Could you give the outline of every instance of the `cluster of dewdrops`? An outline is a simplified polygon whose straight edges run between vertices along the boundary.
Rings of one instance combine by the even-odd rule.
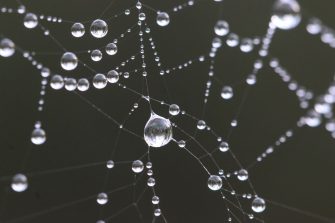
[[[209,57],[214,58],[218,49],[225,43],[230,47],[239,46],[240,50],[245,53],[253,52],[256,45],[260,45],[259,54],[259,59],[255,60],[253,72],[246,79],[247,85],[254,85],[257,81],[257,73],[263,66],[263,57],[268,56],[269,47],[276,29],[289,30],[298,26],[302,19],[300,6],[296,0],[277,0],[274,5],[273,12],[266,35],[262,38],[242,38],[230,31],[229,23],[224,20],[218,20],[214,27],[215,36],[210,50]],[[287,83],[289,89],[295,92],[300,101],[301,108],[306,109],[308,113],[298,122],[298,126],[307,125],[311,127],[319,126],[322,122],[322,118],[327,119],[326,128],[335,138],[335,120],[332,113],[333,106],[335,102],[335,82],[330,85],[325,94],[315,98],[313,93],[293,80],[289,73],[279,64],[279,59],[270,59],[270,65],[283,81]],[[53,90],[60,90],[64,88],[68,91],[88,91],[92,84],[95,89],[103,89],[109,84],[117,84],[121,75],[118,69],[112,69],[105,74],[96,72],[92,80],[85,78],[78,79],[65,77],[59,74],[54,74],[47,68],[35,61],[31,53],[23,52],[23,56],[41,71],[42,81],[38,110],[43,111],[45,89],[48,83]],[[152,112],[149,119],[144,127],[144,139],[148,146],[156,148],[163,147],[173,140],[173,125],[169,119]],[[80,38],[86,35],[90,35],[97,39],[104,38],[108,32],[108,23],[100,18],[92,22],[88,28],[82,23],[74,23],[69,30],[74,38]],[[306,29],[311,35],[320,35],[322,41],[330,46],[335,48],[335,39],[333,30],[323,25],[320,20],[313,18],[308,23]],[[89,51],[92,61],[96,62],[101,61],[104,55],[113,56],[118,53],[117,38],[102,48]],[[74,71],[81,62],[75,52],[66,51],[60,58],[60,67],[66,71]],[[16,10],[20,14],[24,14],[23,24],[28,29],[33,29],[39,26],[39,21],[46,18],[27,11],[23,5]],[[208,188],[213,191],[222,191],[224,183],[223,179],[230,177],[230,173],[225,175],[222,169],[218,175],[210,175],[207,182]],[[38,120],[35,125],[31,135],[31,142],[36,145],[40,145],[46,143],[46,133],[41,124]],[[2,38],[0,42],[0,56],[5,57],[12,57],[17,49],[13,41],[7,38]],[[28,189],[28,180],[25,174],[16,174],[12,179],[12,189],[17,192],[22,192]],[[264,199],[256,195],[244,197],[252,198],[251,209],[258,214],[266,209],[266,203]],[[287,131],[275,144],[267,149],[257,160],[260,161],[273,151],[273,147],[278,146],[292,136],[293,131]],[[156,19],[157,26],[164,27],[170,24],[170,17],[168,13],[158,11]],[[234,98],[234,90],[232,86],[224,85],[221,92],[221,96],[225,101]],[[132,162],[132,171],[136,174],[143,172],[146,166],[140,159]],[[152,176],[152,163],[148,162],[146,165],[148,178],[146,183],[150,187],[155,187],[155,180]],[[146,14],[140,10],[142,6],[139,1],[135,6],[139,11],[138,16],[138,25],[141,26],[146,21]],[[240,181],[247,181],[250,173],[245,169],[240,169],[234,173]],[[98,194],[96,201],[100,205],[105,205],[108,201],[108,194],[104,192]],[[174,116],[182,113],[178,105],[172,103],[169,107],[169,115]],[[220,140],[219,151],[226,152],[230,149],[228,142]],[[203,130],[209,127],[204,120],[197,120],[197,130]],[[195,1],[190,1],[174,8],[174,12],[193,5]],[[47,17],[47,21],[62,23],[62,18],[52,17]],[[156,195],[151,198],[154,205],[159,205],[160,199]],[[178,147],[185,148],[186,144],[184,140],[177,141]],[[108,169],[114,168],[114,161],[110,160],[106,163]],[[161,216],[161,211],[158,206],[154,211],[154,216]],[[2,8],[1,13],[12,13],[13,9]],[[211,81],[208,81],[205,97],[208,97]],[[233,120],[231,126],[237,126],[237,120]],[[164,70],[160,74],[169,73],[171,70]],[[129,15],[131,10],[127,9],[124,15]],[[129,77],[129,73],[123,73],[124,78]],[[210,77],[214,74],[211,66]],[[145,32],[150,33],[150,29],[146,28]],[[186,68],[192,62],[184,64]],[[310,105],[315,99],[315,106]],[[203,62],[204,57],[198,59]],[[222,0],[213,0],[218,3]],[[145,71],[142,76],[147,76]],[[144,53],[143,47],[140,53]]]

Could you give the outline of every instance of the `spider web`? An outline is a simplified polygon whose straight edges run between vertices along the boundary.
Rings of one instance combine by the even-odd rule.
[[[273,40],[279,32],[272,23],[266,23],[265,35],[246,37],[233,33],[234,27],[230,26],[230,33],[222,37],[215,35],[213,22],[205,32],[211,34],[211,41],[204,44],[203,51],[194,48],[189,57],[180,61],[178,54],[176,65],[167,65],[175,59],[162,53],[172,47],[182,51],[185,46],[177,41],[187,38],[169,26],[157,28],[156,16],[159,11],[144,3],[137,7],[138,2],[129,1],[123,6],[115,7],[116,1],[112,1],[97,17],[106,21],[111,29],[105,38],[92,40],[88,29],[94,19],[80,22],[84,24],[86,31],[83,39],[70,37],[70,27],[77,22],[52,15],[44,15],[27,6],[25,11],[35,13],[39,19],[38,26],[31,31],[47,40],[33,45],[18,42],[10,33],[3,33],[2,38],[12,39],[15,43],[16,57],[20,57],[29,62],[38,74],[48,66],[52,75],[41,78],[40,96],[37,100],[36,125],[46,130],[47,141],[37,149],[35,144],[20,152],[21,159],[15,163],[18,171],[12,174],[14,164],[9,165],[0,180],[9,187],[15,174],[22,173],[28,178],[28,190],[17,194],[20,198],[12,198],[13,191],[7,188],[2,199],[2,222],[30,222],[43,221],[52,222],[59,218],[66,222],[71,221],[71,213],[77,215],[90,214],[83,220],[89,222],[188,222],[191,218],[168,214],[173,203],[164,203],[168,196],[162,196],[169,188],[191,193],[175,202],[187,201],[198,203],[200,207],[212,204],[208,211],[194,218],[209,219],[208,214],[226,222],[265,222],[268,218],[251,210],[251,202],[259,196],[266,201],[266,213],[271,212],[271,205],[306,216],[318,222],[335,222],[331,219],[267,199],[253,184],[253,171],[257,166],[262,165],[307,127],[325,126],[330,136],[334,137],[333,106],[334,88],[332,79],[328,79],[324,90],[319,94],[299,83],[270,49]],[[233,142],[246,118],[242,115],[255,88],[270,74],[277,78],[269,83],[277,85],[279,79],[288,90],[289,98],[296,97],[287,109],[300,109],[297,116],[289,118],[291,125],[280,129],[273,142],[263,145],[265,149],[246,151],[253,154],[254,159],[241,163],[244,151],[238,150],[239,144]],[[173,127],[173,140],[164,148],[148,148],[143,138],[143,129],[152,111],[171,120]],[[181,15],[207,4],[219,8],[220,13],[214,20],[222,19],[226,2],[202,1],[186,1],[167,10],[172,22]],[[61,75],[64,80],[86,78],[90,83],[90,88],[83,92],[70,87],[57,91],[48,87],[55,74]],[[92,84],[97,73],[107,74],[112,68],[121,74],[118,82],[97,90]],[[26,13],[19,12],[25,4],[18,2],[12,6],[1,7],[1,16],[9,21],[21,21]],[[68,72],[61,69],[59,62],[62,54],[69,51],[77,54],[79,65],[76,70]],[[94,49],[104,50],[106,43],[115,42],[119,49],[115,56],[104,55],[101,61],[93,62],[89,56]],[[335,40],[333,30],[320,22],[321,31],[317,34],[325,45],[333,49]],[[207,178],[212,175],[220,176],[224,184],[219,191],[213,192],[207,188]],[[134,160],[141,160],[146,167],[141,173],[135,174],[130,170]],[[219,99],[224,87],[232,87],[233,95],[231,100]],[[236,67],[236,75],[221,75],[221,68],[230,65]],[[307,19],[302,21],[309,35],[316,35],[311,31],[312,17],[304,14]],[[232,62],[240,54],[251,59],[243,66]],[[171,104],[179,104],[181,111],[176,117],[168,113]],[[96,204],[97,196],[102,193],[108,194],[108,202],[102,205]],[[179,174],[191,174],[185,181],[170,182],[165,179],[172,179]],[[91,132],[100,132],[92,137],[89,150],[81,150],[87,142],[84,138],[90,136]],[[186,169],[170,173],[167,167],[173,163]],[[238,172],[245,169],[249,176],[245,181],[238,180]],[[81,120],[74,115],[80,112],[97,118]],[[48,164],[56,153],[61,153],[63,158],[56,163]],[[228,152],[220,152],[219,145],[223,142],[229,142]],[[42,202],[32,190],[49,195]],[[26,205],[17,215],[16,208],[18,201]],[[80,190],[76,191],[76,187],[86,187],[86,181],[92,181],[86,191]],[[162,45],[155,41],[162,35],[167,45]],[[62,181],[62,175],[70,175],[73,181]],[[223,123],[219,121],[222,111],[227,117]],[[146,19],[139,22],[139,13],[145,13]],[[195,83],[191,75],[198,75],[201,80]],[[73,149],[72,153],[64,152],[60,147]],[[55,191],[64,191],[64,196],[54,195]],[[154,196],[159,196],[159,203],[151,202]],[[110,17],[109,11],[115,8],[119,10]],[[194,196],[199,186],[203,194]],[[198,127],[200,121],[205,123],[204,129]],[[258,125],[250,123],[251,132]],[[114,166],[107,168],[108,162],[113,161]],[[78,199],[67,199],[73,193]],[[58,214],[65,210],[70,210],[63,216]],[[168,36],[163,29],[175,34]],[[45,165],[54,168],[41,169]],[[48,148],[49,141],[54,148]],[[219,200],[214,206],[212,200]],[[98,129],[108,129],[107,133]],[[103,152],[96,148],[106,148]],[[168,150],[173,150],[172,154],[167,154]],[[67,34],[62,33],[65,26]],[[83,161],[81,153],[86,155]],[[34,203],[30,209],[28,203]],[[240,146],[246,147],[241,141]]]

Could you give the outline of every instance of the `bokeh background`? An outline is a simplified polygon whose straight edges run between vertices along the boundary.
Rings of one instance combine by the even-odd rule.
[[[110,159],[118,133],[117,126],[73,93],[47,89],[45,110],[41,115],[36,110],[40,87],[40,73],[18,54],[11,58],[0,58],[0,176],[10,176],[19,172],[27,173],[99,162]],[[335,220],[335,181],[334,177],[335,140],[322,128],[301,128],[290,141],[279,148],[277,152],[249,172],[251,180],[259,195],[268,199],[330,218]],[[272,0],[225,0],[221,7],[212,0],[203,0],[195,6],[176,13],[170,13],[171,24],[163,29],[155,24],[155,12],[145,9],[149,26],[164,67],[172,67],[209,52],[215,22],[220,18],[229,21],[232,31],[244,37],[264,35],[271,15]],[[165,147],[152,151],[156,189],[161,199],[161,208],[169,223],[225,222],[227,215],[224,204],[218,195],[208,190],[206,173],[191,156],[172,143]],[[247,166],[285,131],[294,127],[297,120],[304,114],[296,97],[270,68],[266,68],[261,71],[257,85],[251,89],[238,119],[239,125],[233,132],[230,141],[231,148],[243,166]],[[111,171],[109,180],[105,188],[109,190],[131,183],[134,177],[129,165],[116,166],[113,170],[107,170],[104,165],[32,177],[27,191],[22,194],[11,192],[9,179],[0,182],[1,223],[99,193],[102,189],[107,171]],[[333,79],[335,51],[325,45],[315,36],[308,35],[305,30],[306,21],[311,16],[315,16],[331,27],[335,27],[334,0],[302,0],[304,18],[300,26],[291,31],[277,31],[270,51],[299,83],[321,95]],[[230,122],[236,114],[245,88],[245,84],[236,84],[251,72],[256,53],[242,54],[238,49],[225,46],[219,50],[215,66],[215,75],[227,85],[234,85],[235,95],[232,101],[226,102],[220,98],[221,85],[214,82],[205,116],[205,121],[224,137],[228,134]],[[197,63],[182,71],[176,71],[162,78],[153,60],[151,49],[146,48],[148,63],[148,79],[151,97],[177,104],[183,109],[197,117],[201,117],[203,98],[208,71],[209,62]],[[43,52],[35,57],[56,73],[76,77],[93,77],[93,73],[81,67],[73,72],[64,72],[59,65],[62,50],[38,29],[31,31],[24,28],[22,15],[0,15],[0,33],[11,39],[22,48],[30,51]],[[111,194],[109,203],[101,210],[93,199],[52,212],[26,219],[21,222],[96,222],[97,218],[111,216],[132,202],[132,189]],[[36,0],[22,1],[34,13],[56,16],[73,21],[95,20],[112,0],[65,0],[54,1]],[[88,35],[80,39],[73,38],[70,33],[71,23],[43,23],[65,48],[71,51],[96,49],[111,41],[136,23],[136,10],[129,17],[123,16],[109,23],[109,36],[98,40]],[[120,88],[110,86],[102,90],[93,89],[81,94],[116,120],[121,121],[126,118],[129,110],[139,97]],[[132,33],[119,42],[117,55],[105,58],[99,63],[91,62],[88,52],[77,56],[88,63],[97,71],[106,72],[139,51],[138,34]],[[126,133],[121,133],[113,160],[119,161],[136,159],[147,150],[144,142]],[[268,203],[266,211],[259,216],[267,222],[301,222],[310,223],[322,221]],[[151,222],[152,216],[151,193],[146,192],[139,206],[144,217],[141,221],[133,207],[110,222]],[[144,124],[149,117],[149,106],[143,101],[125,126],[142,136]],[[36,120],[41,120],[47,133],[47,142],[37,148],[30,143],[30,134]],[[113,5],[102,18],[108,18],[134,5],[135,1],[127,0],[113,0]],[[168,1],[146,0],[142,2],[164,12],[183,2],[174,0]],[[120,80],[129,87],[142,93],[142,76],[134,75],[127,79]],[[190,132],[195,131],[196,123],[180,115],[174,121],[182,128]],[[197,139],[210,150],[216,142],[211,135],[198,133]],[[218,157],[218,161],[226,172],[234,171],[238,166],[231,160]],[[168,117],[167,107],[154,104],[154,111]],[[11,0],[0,0],[0,5],[16,7],[17,3]],[[145,186],[144,176],[135,190],[137,197]],[[240,181],[231,179],[231,183],[237,189],[247,189]],[[138,68],[141,63],[137,60],[124,70]],[[250,203],[246,202],[242,204],[246,212],[251,212]],[[196,145],[189,144],[188,149],[200,154]],[[181,134],[176,133],[175,138],[182,139]]]

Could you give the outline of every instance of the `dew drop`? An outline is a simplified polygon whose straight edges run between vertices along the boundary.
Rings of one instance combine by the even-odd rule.
[[[108,195],[105,193],[99,193],[97,197],[97,200],[96,200],[99,205],[105,205],[108,201]]]
[[[180,109],[178,105],[176,104],[171,104],[169,107],[169,114],[173,116],[175,116],[179,114],[180,113]]]
[[[296,0],[278,0],[274,3],[273,10],[273,14],[271,18],[271,20],[276,27],[280,29],[287,30],[295,28],[300,22],[301,21],[300,6]]]
[[[102,89],[106,87],[107,83],[107,79],[105,75],[101,74],[96,74],[93,79],[93,86],[98,89]]]
[[[15,46],[14,42],[7,38],[5,38],[1,40],[0,45],[0,56],[4,57],[8,57],[12,56],[15,52]]]
[[[147,144],[152,147],[159,148],[157,147],[162,147],[169,143],[171,141],[173,133],[172,132],[172,126],[170,120],[162,117],[154,113],[152,113],[144,128],[144,138]]]
[[[31,138],[31,142],[36,145],[40,145],[44,143],[45,143],[46,139],[46,134],[44,130],[40,128],[36,128],[32,131]]]
[[[21,192],[25,191],[28,187],[28,181],[27,177],[23,174],[16,174],[12,179],[11,187],[13,191],[17,192]]]
[[[169,13],[163,12],[158,12],[156,19],[156,21],[158,25],[163,27],[168,25],[170,22],[170,18],[168,14]]]
[[[71,28],[71,32],[72,36],[78,38],[82,37],[85,33],[85,28],[83,24],[81,23],[74,23]]]
[[[29,29],[31,29],[35,28],[38,24],[38,18],[35,14],[31,13],[27,13],[24,18],[24,26]]]
[[[70,52],[66,52],[66,54],[65,52],[61,58],[61,65],[63,69],[69,71],[73,70],[77,67],[78,63],[78,59],[76,55],[74,53]]]
[[[133,160],[132,167],[132,171],[135,173],[141,173],[143,171],[144,167],[144,165],[142,161],[140,160],[135,160],[134,162]]]
[[[254,212],[259,213],[263,212],[266,208],[266,204],[264,200],[264,199],[257,197],[252,201],[252,209]]]
[[[216,191],[221,189],[222,187],[222,180],[219,176],[215,175],[211,175],[208,179],[208,180],[207,184],[209,189],[213,191]]]
[[[219,20],[215,25],[214,30],[216,35],[221,36],[226,36],[229,32],[229,25],[226,21],[222,20]]]
[[[102,38],[106,36],[108,32],[108,26],[106,22],[100,19],[96,19],[98,20],[93,21],[90,27],[90,31],[92,36],[96,38]]]

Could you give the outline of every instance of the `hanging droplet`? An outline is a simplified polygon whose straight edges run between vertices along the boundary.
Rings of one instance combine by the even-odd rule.
[[[172,132],[172,126],[170,120],[162,117],[156,114],[152,113],[148,121],[145,126],[144,131],[144,138],[147,144],[152,147],[159,148],[157,147],[162,147],[169,143],[171,141],[173,133]]]
[[[266,204],[264,199],[257,197],[252,201],[252,210],[257,213],[259,213],[263,212],[266,208]]]
[[[204,130],[206,127],[206,122],[202,120],[199,120],[197,124],[197,128],[200,130]]]
[[[226,100],[228,100],[232,98],[233,96],[233,88],[229,86],[224,86],[222,89],[221,93],[221,97]]]
[[[85,78],[82,78],[78,80],[77,87],[79,91],[86,91],[88,90],[90,85],[89,81]]]
[[[36,145],[40,145],[44,143],[45,143],[46,139],[46,134],[44,130],[40,128],[36,128],[32,131],[31,138],[31,142]]]
[[[106,165],[108,169],[110,169],[114,168],[115,164],[113,160],[108,160]]]
[[[169,13],[163,12],[158,12],[156,19],[156,21],[158,25],[163,27],[168,25],[170,22],[170,18],[168,14]]]
[[[229,25],[226,21],[222,20],[219,20],[215,25],[214,30],[216,35],[220,36],[224,36],[228,34],[229,32]]]
[[[215,175],[211,175],[208,179],[208,180],[207,184],[209,189],[215,191],[220,190],[222,187],[222,180],[219,176]]]
[[[103,55],[102,56],[102,52],[100,50],[96,49],[92,51],[91,54],[91,59],[96,62],[101,60]]]
[[[248,178],[248,171],[244,169],[240,169],[242,170],[239,170],[237,176],[240,181],[246,181]]]
[[[77,37],[75,38],[79,38],[82,37],[85,33],[85,28],[83,24],[81,23],[74,23],[71,28],[71,32],[72,36]]]
[[[180,113],[180,109],[178,105],[176,104],[171,104],[169,107],[169,114],[175,116],[179,114]]]
[[[310,112],[309,110],[307,114],[303,119],[304,123],[308,125],[310,127],[316,127],[320,125],[322,121],[321,119],[321,115],[315,111],[314,110],[310,110]]]
[[[132,171],[135,173],[141,173],[143,171],[144,167],[144,165],[142,161],[140,160],[135,160],[134,162],[133,160],[132,167]]]
[[[106,36],[108,32],[108,26],[106,22],[100,19],[96,19],[98,20],[93,21],[90,27],[90,31],[93,37],[94,36],[96,38],[102,38]]]
[[[117,45],[113,43],[109,43],[109,45],[108,43],[105,49],[107,54],[110,55],[114,55],[116,54],[118,50]]]
[[[77,83],[75,79],[73,78],[66,78],[65,81],[65,89],[69,91],[74,91],[76,89],[77,85]]]
[[[181,141],[177,141],[179,142],[177,143],[180,148],[184,148],[186,146],[186,142],[183,140],[179,140]]]
[[[58,90],[62,88],[63,88],[64,85],[64,81],[62,76],[58,75],[53,75],[51,79],[50,84],[51,88],[56,89],[54,90]]]
[[[157,208],[159,209],[155,209],[154,211],[154,215],[157,217],[161,215],[161,209]]]
[[[15,52],[15,46],[14,42],[7,38],[5,38],[1,40],[0,45],[0,56],[4,57],[8,57],[12,56]]]
[[[117,83],[119,79],[119,73],[117,71],[113,70],[112,70],[108,72],[106,76],[109,83]]]
[[[101,74],[96,74],[93,79],[93,86],[98,89],[102,89],[106,87],[107,83],[107,79],[106,79],[105,75]]]
[[[38,24],[38,18],[35,14],[31,13],[27,13],[24,18],[24,26],[29,29],[31,29],[35,28]]]
[[[142,12],[143,13],[140,13],[138,18],[140,21],[144,21],[146,18],[146,14]]]
[[[13,191],[17,192],[21,192],[25,191],[28,187],[28,181],[26,176],[22,174],[16,174],[12,179],[11,187]]]
[[[157,196],[153,196],[152,199],[152,204],[156,205],[159,204],[160,200],[161,199]]]
[[[97,203],[100,205],[105,205],[108,201],[108,195],[105,193],[99,193],[97,197]]]
[[[65,52],[67,53],[64,53],[61,59],[61,65],[63,69],[69,71],[73,70],[77,67],[78,63],[78,59],[76,55],[74,53],[70,52]]]
[[[273,14],[271,18],[271,20],[276,27],[280,29],[287,30],[295,28],[300,22],[301,21],[300,6],[296,0],[276,0],[273,7]]]
[[[154,178],[150,177],[147,181],[147,185],[150,187],[154,187],[155,186],[155,182],[156,183]]]
[[[229,149],[229,144],[228,143],[223,141],[224,142],[221,142],[219,146],[219,150],[222,152],[227,152]]]

